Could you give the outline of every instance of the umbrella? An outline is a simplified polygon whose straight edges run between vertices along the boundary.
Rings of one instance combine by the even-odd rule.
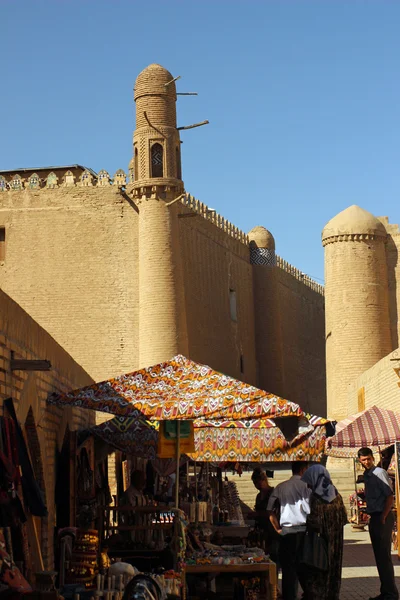
[[[379,449],[392,444],[396,441],[400,439],[400,414],[387,409],[384,409],[374,406],[346,419],[346,423],[340,421],[337,425],[337,433],[326,441],[326,455],[338,457],[356,457],[359,448],[364,447],[369,447],[376,453]]]
[[[208,367],[178,355],[169,361],[95,384],[70,392],[64,395],[52,394],[48,397],[47,403],[63,407],[74,406],[101,411],[127,417],[145,417],[150,420],[196,419],[201,416],[216,419],[228,418],[231,420],[244,418],[300,416],[304,414],[299,405],[288,401],[216,371]]]

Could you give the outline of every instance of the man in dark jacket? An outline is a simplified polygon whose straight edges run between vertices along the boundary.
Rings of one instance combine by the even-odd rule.
[[[386,471],[379,467],[375,466],[372,450],[368,448],[361,448],[358,452],[358,458],[365,471],[364,475],[365,493],[367,508],[367,512],[370,516],[369,529],[370,537],[381,584],[380,595],[369,600],[398,600],[399,596],[395,580],[391,555],[392,535],[394,524],[394,518],[392,510],[393,502],[393,494],[392,483]]]

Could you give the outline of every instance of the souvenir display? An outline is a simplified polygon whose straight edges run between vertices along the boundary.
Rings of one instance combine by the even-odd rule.
[[[88,530],[76,529],[75,539],[73,543],[72,550],[66,573],[66,584],[80,584],[87,589],[93,589],[95,586],[95,579],[98,572],[98,559],[99,539],[97,530]]]

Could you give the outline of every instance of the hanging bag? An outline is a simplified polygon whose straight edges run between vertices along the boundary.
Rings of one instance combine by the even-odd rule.
[[[311,531],[307,531],[305,535],[302,554],[301,564],[322,571],[327,571],[329,565],[327,544],[325,540],[319,533]]]

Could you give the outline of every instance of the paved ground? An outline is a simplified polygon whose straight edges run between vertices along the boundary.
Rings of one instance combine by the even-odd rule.
[[[340,600],[367,600],[378,595],[380,591],[380,584],[372,549],[370,542],[368,531],[354,531],[349,524],[345,528],[344,554],[342,574],[342,580]],[[392,555],[398,589],[400,594],[400,561],[395,551]]]
[[[379,580],[368,532],[357,532],[351,529],[349,524],[345,528],[344,556],[342,577],[341,600],[366,600],[379,594]],[[397,557],[397,551],[392,555],[399,592],[400,592],[400,563]]]

